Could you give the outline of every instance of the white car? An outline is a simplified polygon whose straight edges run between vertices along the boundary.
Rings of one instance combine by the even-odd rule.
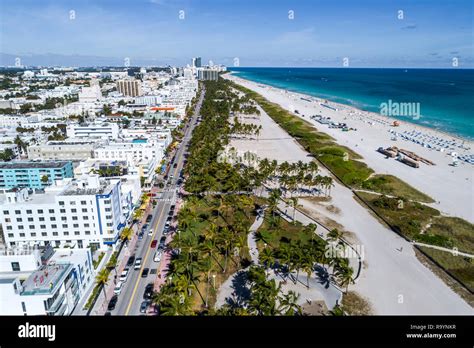
[[[161,251],[157,251],[154,256],[154,262],[160,262],[161,260]]]
[[[121,293],[123,286],[123,282],[121,281],[117,283],[115,289],[114,287],[114,292],[117,296],[118,295]]]
[[[119,279],[121,282],[125,282],[127,279],[128,278],[129,270],[128,268],[125,268],[122,272]]]
[[[148,233],[148,236],[152,236],[153,234],[153,229],[150,229]]]
[[[142,258],[138,258],[135,260],[134,269],[137,270],[141,268]]]

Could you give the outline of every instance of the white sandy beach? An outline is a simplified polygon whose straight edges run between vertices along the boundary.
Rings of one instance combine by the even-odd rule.
[[[399,127],[393,127],[393,119],[374,113],[363,111],[349,106],[328,102],[328,105],[337,109],[337,111],[320,105],[324,100],[302,94],[291,92],[243,79],[231,74],[227,74],[223,76],[232,80],[260,94],[268,100],[277,104],[290,111],[298,110],[300,117],[313,124],[319,130],[332,136],[339,144],[344,145],[353,150],[363,157],[363,161],[378,174],[391,174],[401,179],[433,198],[436,202],[431,205],[447,215],[460,217],[474,223],[474,165],[463,161],[456,167],[451,166],[452,158],[448,153],[455,151],[459,156],[474,154],[474,143],[470,141],[464,141],[438,131],[401,121]],[[419,168],[413,168],[393,159],[387,159],[381,154],[376,151],[380,146],[385,147],[394,146],[411,151],[437,164],[429,165],[421,163]],[[400,136],[393,140],[393,135],[390,130],[403,134],[414,132],[421,132],[417,139],[423,140],[422,135],[426,134],[430,136],[456,142],[471,150],[465,150],[458,147],[447,148],[441,152],[404,139]],[[331,121],[347,123],[347,126],[358,130],[345,132],[319,123],[309,117],[313,115],[321,115],[325,117],[331,117]],[[262,133],[261,139],[266,139]]]
[[[364,249],[364,265],[360,278],[351,288],[368,299],[375,314],[411,315],[424,314],[428,315],[473,314],[474,310],[457,294],[417,259],[413,247],[409,243],[384,226],[353,198],[352,192],[337,182],[332,190],[331,204],[338,208],[338,213],[331,213],[321,205],[312,203],[305,200],[300,201],[308,211],[315,211],[340,223],[346,230],[354,233],[358,242]],[[311,160],[306,151],[268,116],[261,108],[262,115],[257,119],[248,121],[263,127],[259,139],[232,140],[230,145],[241,151],[253,150],[261,158],[277,159],[279,162],[287,160],[292,162],[300,160],[306,162]],[[346,145],[352,147],[367,159],[369,166],[382,173],[387,172],[401,177],[398,172],[404,173],[410,179],[409,170],[415,171],[420,176],[425,175],[426,168],[413,169],[393,160],[387,160],[373,149],[364,152],[359,149],[370,147],[371,143],[375,144],[378,140],[366,141],[372,135],[382,142],[385,137],[387,145],[391,145],[389,135],[385,136],[379,127],[367,127],[368,131],[363,130],[363,125],[354,122],[353,127],[360,129],[357,133],[344,133],[339,130],[334,130],[334,137],[341,135],[348,138]],[[262,94],[271,101],[277,102],[286,108],[290,102],[304,114],[315,114],[315,110],[308,111],[293,98],[274,89],[260,87],[256,84],[238,79],[241,84]],[[443,166],[446,175],[450,175],[446,158],[442,163],[442,157],[428,157],[429,153],[425,156],[439,165],[428,169],[443,173]],[[472,183],[471,167],[459,165],[453,175],[469,175],[469,183]],[[469,214],[467,209],[445,209],[455,215]],[[403,142],[399,147],[410,149],[422,155],[421,147],[411,148]],[[356,142],[353,135],[364,138],[363,145],[355,146]],[[436,176],[441,174],[432,173],[426,180],[443,181]],[[444,190],[438,189],[427,193],[434,196]],[[462,197],[472,199],[471,195],[458,191]],[[321,175],[330,175],[325,169],[321,168]],[[422,190],[416,185],[417,181],[406,181]],[[234,80],[235,76],[223,75]],[[461,182],[466,191],[467,183]],[[325,132],[330,129],[318,128]],[[376,166],[371,163],[381,162]]]

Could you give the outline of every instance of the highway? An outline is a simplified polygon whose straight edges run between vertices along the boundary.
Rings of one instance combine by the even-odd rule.
[[[177,183],[183,166],[185,152],[193,131],[196,125],[205,92],[203,89],[194,111],[193,115],[184,129],[184,135],[182,140],[175,153],[175,160],[170,166],[168,177],[162,190],[162,194],[158,197],[156,206],[152,211],[152,219],[151,223],[145,232],[142,240],[138,240],[134,251],[124,255],[127,260],[129,256],[133,255],[137,258],[142,258],[142,264],[139,270],[135,270],[131,266],[129,273],[128,278],[124,284],[116,305],[115,309],[111,311],[111,315],[140,315],[140,306],[143,301],[143,295],[147,284],[154,283],[157,276],[156,271],[160,265],[153,260],[158,247],[151,248],[151,242],[156,239],[158,244],[162,236],[166,220],[169,215],[170,207],[176,203],[178,187]],[[140,277],[144,268],[150,268],[150,274],[145,278]],[[153,228],[153,235],[148,237],[149,228]],[[172,164],[177,163],[176,169]]]

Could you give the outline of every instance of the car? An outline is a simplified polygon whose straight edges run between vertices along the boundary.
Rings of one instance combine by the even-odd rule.
[[[168,213],[169,216],[172,216],[174,213],[171,209]]]
[[[135,260],[134,269],[137,270],[141,268],[142,261],[142,258],[138,258]]]
[[[116,295],[114,295],[110,300],[107,308],[109,311],[114,310],[116,306],[118,300],[118,296]]]
[[[161,260],[161,254],[162,254],[160,250],[159,250],[155,253],[154,258],[154,262],[160,262]]]
[[[145,290],[143,295],[143,299],[151,299],[153,294],[154,286],[154,284],[153,283],[149,283],[145,288]]]
[[[157,244],[157,240],[153,240],[151,243],[150,247],[153,248],[155,248]]]
[[[138,234],[138,238],[139,240],[143,239],[144,234],[143,231]]]
[[[135,258],[135,256],[133,255],[131,256],[130,256],[127,262],[127,266],[130,267],[134,264]]]
[[[121,282],[125,282],[127,280],[129,272],[129,268],[125,268],[122,272],[119,279]]]
[[[177,163],[174,163],[173,168],[177,168]]]
[[[148,233],[148,236],[152,236],[153,234],[153,229],[150,229]]]
[[[170,210],[174,211],[176,206],[174,204],[170,206]]]
[[[140,313],[146,313],[147,310],[149,306],[150,302],[147,300],[146,300],[142,302],[140,306]]]
[[[108,312],[105,312],[104,316],[111,316],[112,315],[110,311],[106,311]]]
[[[167,230],[170,228],[170,223],[168,220],[165,224],[164,229]]]
[[[144,268],[141,275],[142,278],[146,278],[147,277],[149,272],[149,268]]]
[[[119,295],[121,293],[123,286],[123,282],[119,281],[116,285],[114,289],[114,293],[117,295]]]
[[[150,223],[153,217],[151,214],[149,214],[146,219],[146,222],[149,223]]]
[[[180,178],[179,178],[176,183],[179,187],[183,182],[184,181]]]
[[[169,179],[173,179],[174,177],[174,175],[172,173],[169,177],[171,178]]]
[[[145,232],[148,228],[148,224],[145,223],[142,227],[142,231]]]
[[[172,216],[171,216],[167,217],[166,223],[167,222],[171,223],[172,220]]]

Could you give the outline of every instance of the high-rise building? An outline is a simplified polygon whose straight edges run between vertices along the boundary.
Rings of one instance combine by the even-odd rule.
[[[117,88],[119,92],[126,96],[134,97],[139,96],[142,94],[141,89],[141,85],[140,81],[136,80],[130,80],[121,80],[117,82]]]
[[[219,72],[218,70],[214,69],[208,69],[200,68],[202,69],[198,69],[198,79],[201,80],[218,80]]]
[[[192,59],[192,66],[197,68],[201,67],[201,57],[196,57]]]

